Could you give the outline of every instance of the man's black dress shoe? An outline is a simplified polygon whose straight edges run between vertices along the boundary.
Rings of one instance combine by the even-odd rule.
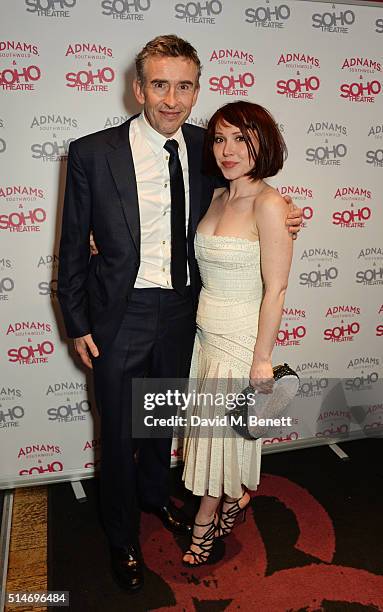
[[[145,506],[144,510],[155,514],[162,522],[165,528],[174,533],[179,535],[190,534],[192,530],[192,525],[187,522],[186,518],[182,516],[180,511],[170,502],[168,504],[161,507]]]
[[[137,547],[130,545],[122,549],[116,548],[112,548],[111,553],[111,564],[113,573],[116,580],[119,585],[126,590],[133,592],[138,591],[143,585],[143,570],[142,563]]]

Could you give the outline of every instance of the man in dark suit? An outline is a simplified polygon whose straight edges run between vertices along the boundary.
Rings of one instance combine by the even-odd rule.
[[[158,515],[168,529],[178,533],[188,533],[190,527],[169,503],[170,439],[134,439],[132,435],[131,379],[143,377],[164,378],[187,378],[189,369],[195,331],[195,317],[200,284],[193,243],[197,224],[208,208],[214,189],[213,180],[202,173],[203,129],[185,123],[197,99],[201,66],[195,49],[187,42],[173,35],[157,37],[146,45],[136,58],[137,75],[132,86],[138,102],[143,105],[143,112],[122,125],[80,138],[70,145],[61,238],[58,293],[68,336],[74,339],[75,347],[85,365],[93,367],[97,406],[101,414],[102,459],[100,479],[103,522],[111,548],[113,570],[120,584],[131,591],[142,587],[143,577],[138,538],[140,505]],[[291,212],[290,229],[296,232],[301,220],[300,210]],[[92,230],[99,253],[89,259],[89,234]]]

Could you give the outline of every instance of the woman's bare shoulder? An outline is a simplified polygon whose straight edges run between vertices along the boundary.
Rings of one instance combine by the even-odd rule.
[[[288,209],[288,205],[285,200],[280,194],[277,189],[267,184],[264,188],[255,199],[255,204],[258,210],[264,210],[268,208],[275,210],[280,210],[284,212]]]

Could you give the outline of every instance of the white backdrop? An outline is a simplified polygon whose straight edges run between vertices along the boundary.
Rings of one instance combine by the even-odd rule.
[[[0,487],[78,478],[92,473],[98,460],[99,440],[94,404],[83,372],[72,359],[65,340],[56,297],[58,239],[68,143],[82,135],[121,123],[137,109],[130,92],[134,56],[147,40],[161,33],[175,33],[189,40],[197,49],[204,65],[199,100],[189,121],[203,127],[212,111],[229,100],[246,99],[264,104],[275,116],[288,144],[289,156],[283,171],[272,182],[283,193],[290,193],[304,211],[305,225],[295,246],[294,260],[283,319],[274,356],[276,362],[289,361],[305,380],[292,410],[295,427],[272,440],[264,440],[264,449],[286,449],[295,443],[319,443],[348,432],[350,438],[366,434],[382,425],[383,403],[373,384],[382,377],[383,306],[382,181],[383,153],[382,94],[383,9],[378,7],[293,1],[216,0],[187,2],[151,0],[16,0],[0,4],[0,392]]]

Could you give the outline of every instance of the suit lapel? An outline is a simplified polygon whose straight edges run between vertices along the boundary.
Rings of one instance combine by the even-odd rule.
[[[116,130],[109,142],[113,148],[107,154],[108,163],[119,194],[124,216],[139,259],[140,256],[140,224],[137,188],[135,171],[129,139],[129,130],[131,121],[136,117],[133,117]]]

